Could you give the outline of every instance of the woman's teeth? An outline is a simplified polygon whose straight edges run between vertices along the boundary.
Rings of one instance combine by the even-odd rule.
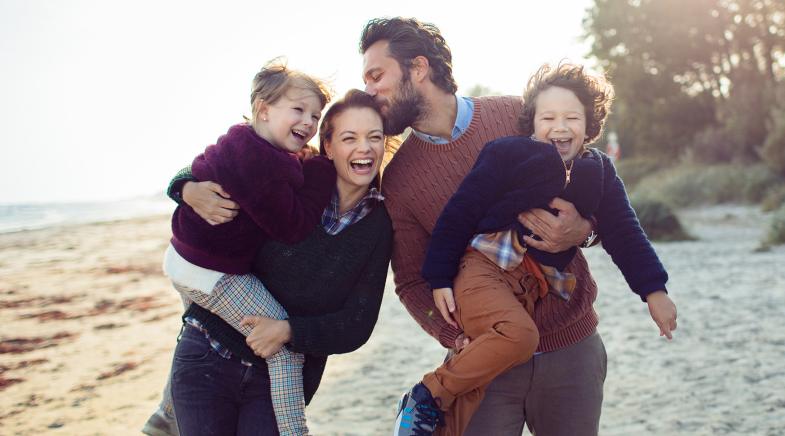
[[[371,167],[373,163],[373,159],[357,159],[350,161],[350,165],[355,169],[366,169]]]

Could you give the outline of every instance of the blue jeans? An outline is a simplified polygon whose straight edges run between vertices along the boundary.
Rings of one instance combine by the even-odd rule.
[[[245,366],[236,355],[229,359],[222,357],[215,352],[203,333],[187,324],[181,334],[175,352],[172,376],[172,393],[179,430],[182,436],[202,435],[275,436],[279,435],[272,405],[269,376],[266,369],[262,370],[254,366]]]

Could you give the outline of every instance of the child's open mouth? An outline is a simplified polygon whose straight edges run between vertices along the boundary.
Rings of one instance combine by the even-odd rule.
[[[301,130],[295,129],[292,130],[292,135],[296,137],[297,139],[301,140],[305,140],[307,137],[307,132]]]
[[[572,142],[572,138],[566,138],[562,139],[551,139],[551,143],[555,146],[560,154],[565,154],[569,152],[571,147]]]

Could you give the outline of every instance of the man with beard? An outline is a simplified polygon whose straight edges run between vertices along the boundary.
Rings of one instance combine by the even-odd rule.
[[[400,134],[409,126],[413,131],[400,147],[384,172],[383,191],[394,228],[394,241],[392,263],[397,293],[403,304],[423,329],[447,348],[461,349],[468,342],[455,323],[447,323],[439,312],[454,312],[455,306],[436,308],[430,288],[420,275],[430,236],[439,214],[473,164],[483,146],[492,139],[518,134],[517,122],[521,109],[521,98],[509,96],[470,98],[456,96],[457,86],[452,76],[451,52],[437,26],[413,19],[396,17],[370,20],[362,32],[360,50],[364,58],[363,78],[367,90],[381,105],[387,134]],[[537,352],[531,360],[506,372],[491,383],[465,434],[520,435],[525,423],[534,434],[561,435],[597,435],[606,363],[605,347],[596,331],[598,320],[592,305],[598,291],[580,251],[565,271],[574,274],[577,280],[576,289],[569,302],[548,295],[536,305],[533,319],[541,336]],[[542,240],[525,237],[526,244],[550,252],[557,252],[576,245],[589,243],[593,236],[592,224],[579,216],[573,205],[556,198],[550,206],[559,211],[558,216],[542,209],[523,213],[519,218],[523,225],[533,230]],[[399,422],[408,423],[409,433],[433,431],[437,419],[434,413],[421,406],[429,401],[414,389],[405,395],[399,408]]]

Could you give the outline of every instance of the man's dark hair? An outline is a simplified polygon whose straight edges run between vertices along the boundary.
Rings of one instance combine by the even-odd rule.
[[[396,18],[378,18],[370,20],[363,30],[360,41],[360,51],[363,55],[370,46],[379,41],[385,40],[389,42],[389,53],[399,64],[407,78],[414,58],[422,55],[428,59],[431,70],[430,80],[447,93],[454,94],[457,90],[457,85],[452,75],[452,59],[451,52],[444,38],[437,27],[430,23],[424,23],[414,18],[394,17]]]

